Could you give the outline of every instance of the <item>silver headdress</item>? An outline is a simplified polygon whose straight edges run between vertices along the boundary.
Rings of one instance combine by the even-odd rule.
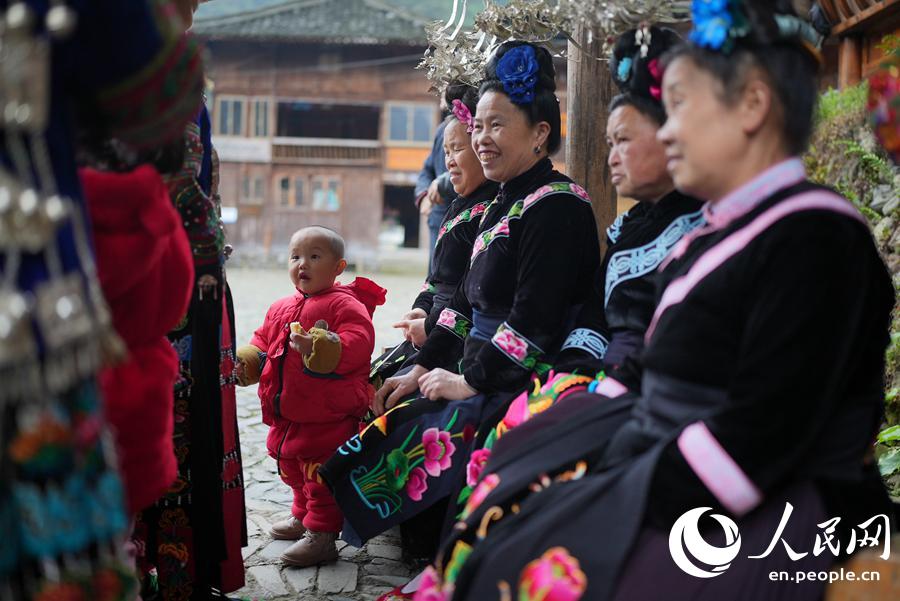
[[[492,0],[484,0],[484,9],[475,16],[474,31],[461,31],[466,18],[467,1],[454,0],[452,15],[446,23],[437,22],[425,28],[430,46],[419,66],[426,70],[434,91],[441,92],[450,82],[457,81],[477,85],[483,76],[484,65],[496,46],[507,40],[522,40],[545,45],[557,57],[565,53],[558,48],[550,47],[552,40],[562,37],[572,40],[579,27],[587,30],[589,41],[596,37],[604,40],[603,56],[607,55],[617,35],[646,23],[672,23],[690,20],[690,1],[646,0],[509,0],[501,5]]]

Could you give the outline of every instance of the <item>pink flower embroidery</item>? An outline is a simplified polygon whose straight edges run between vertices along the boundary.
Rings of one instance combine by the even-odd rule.
[[[523,202],[523,209],[526,209],[537,200],[543,196],[549,193],[553,192],[553,187],[546,185],[541,187],[531,194],[526,197]]]
[[[526,359],[528,350],[528,344],[524,340],[517,336],[509,329],[496,333],[493,338],[493,342],[502,350],[517,361],[522,362]]]
[[[439,316],[438,325],[444,326],[450,329],[454,329],[456,325],[456,314],[452,311],[448,309],[444,309]]]
[[[464,519],[470,515],[500,483],[500,479],[498,475],[493,473],[485,476],[474,490],[468,500],[462,516]]]
[[[526,390],[513,400],[508,409],[502,421],[509,430],[525,422],[530,417],[530,413],[528,409],[528,405],[529,391]],[[537,386],[541,383],[537,380]]]
[[[430,565],[423,573],[418,589],[415,594],[414,601],[446,601],[448,597],[441,589],[441,580],[436,570]]]
[[[406,492],[410,499],[417,502],[422,500],[424,493],[428,490],[427,481],[427,474],[422,468],[416,467],[410,472],[406,487]]]
[[[586,190],[580,186],[576,184],[571,184],[570,188],[572,192],[581,197],[585,199],[590,199],[590,198]]]
[[[451,440],[451,434],[446,431],[441,431],[436,428],[429,428],[423,433],[422,442],[424,450],[424,467],[428,475],[435,477],[439,476],[441,472],[449,468],[452,462],[451,458],[455,450],[455,446]]]
[[[485,247],[485,244],[482,236],[478,236],[473,244],[472,256],[473,260]]]
[[[504,218],[493,228],[492,232],[494,237],[505,235],[509,235],[509,226],[508,219]]]
[[[467,485],[474,488],[478,483],[482,472],[491,454],[491,449],[479,449],[472,453],[470,460],[467,466]]]
[[[564,547],[555,547],[548,550],[539,558],[531,562],[523,569],[519,584],[519,599],[530,601],[576,601],[581,598],[586,588],[587,582],[586,576],[580,568],[579,562]]]

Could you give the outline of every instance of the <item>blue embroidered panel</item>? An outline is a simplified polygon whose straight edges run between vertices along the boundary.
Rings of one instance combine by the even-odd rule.
[[[621,233],[621,228],[625,219],[627,218],[631,210],[629,209],[618,216],[612,224],[607,229],[606,234],[611,244],[615,244],[617,241]]]
[[[604,306],[608,305],[609,300],[614,288],[623,282],[640,277],[656,269],[682,237],[691,231],[705,224],[705,219],[701,210],[697,212],[683,215],[675,220],[655,239],[646,245],[617,252],[610,259],[606,273]]]
[[[560,350],[573,349],[579,349],[591,355],[596,359],[603,359],[608,348],[609,342],[606,338],[599,333],[588,328],[579,328],[572,331],[566,339]]]

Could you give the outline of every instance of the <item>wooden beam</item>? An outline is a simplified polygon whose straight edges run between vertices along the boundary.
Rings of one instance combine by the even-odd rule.
[[[606,127],[608,116],[608,106],[614,94],[614,88],[607,62],[592,58],[602,56],[602,45],[595,35],[589,44],[587,30],[579,29],[573,38],[588,54],[582,53],[570,40],[568,48],[568,62],[566,162],[566,173],[577,183],[585,188],[591,197],[601,241],[601,247],[605,253],[605,230],[616,218],[617,196],[611,181],[607,161],[609,149],[606,143]]]
[[[881,0],[834,25],[831,34],[838,35],[850,33],[871,26],[878,27],[882,25],[885,19],[900,12],[900,0]]]
[[[856,85],[862,80],[862,63],[861,40],[856,36],[842,37],[840,43],[838,73],[838,82],[839,88],[844,88]]]

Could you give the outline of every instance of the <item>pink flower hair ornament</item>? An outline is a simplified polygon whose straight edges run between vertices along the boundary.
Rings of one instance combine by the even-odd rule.
[[[474,130],[474,118],[470,110],[463,102],[458,99],[454,99],[452,102],[452,113],[459,121],[467,126],[467,133],[471,134]]]
[[[648,70],[656,85],[650,85],[649,91],[652,97],[657,101],[661,101],[662,97],[662,89],[661,87],[662,83],[663,71],[658,58],[654,58],[647,64]]]

